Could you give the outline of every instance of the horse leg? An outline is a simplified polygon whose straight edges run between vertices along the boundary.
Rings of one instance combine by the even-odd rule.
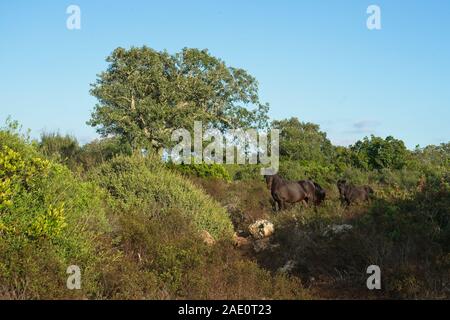
[[[276,212],[277,210],[277,204],[275,200],[276,199],[271,198],[270,201],[270,205],[271,203],[272,210]]]
[[[349,204],[348,200],[344,197],[341,197],[341,204],[343,207],[347,207]]]
[[[301,201],[306,208],[308,208],[308,203],[307,199],[304,199]]]
[[[273,200],[273,206],[274,212],[278,212],[280,209],[280,207],[279,200],[275,198]]]
[[[276,211],[278,212],[282,210],[282,202],[279,200],[277,200],[276,203],[277,210]]]

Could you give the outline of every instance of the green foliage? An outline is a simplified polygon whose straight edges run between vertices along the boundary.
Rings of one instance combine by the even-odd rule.
[[[87,171],[92,168],[100,164],[113,158],[118,155],[126,155],[130,156],[132,152],[131,146],[125,141],[117,137],[108,137],[110,138],[97,139],[86,144],[82,147],[78,156],[78,161],[83,167],[85,171]]]
[[[107,71],[100,74],[91,92],[99,101],[88,123],[93,126],[104,136],[113,135],[123,137],[134,147],[152,147],[158,149],[169,146],[171,142],[171,134],[174,129],[184,128],[190,130],[193,126],[193,120],[200,120],[219,128],[256,126],[260,127],[266,124],[268,106],[259,103],[257,81],[244,70],[226,66],[224,62],[210,55],[207,50],[190,49],[186,48],[172,56],[165,51],[159,52],[144,46],[145,47],[128,49],[118,48],[106,59],[109,64]],[[251,111],[247,108],[255,107]]]
[[[62,163],[66,164],[71,167],[75,165],[77,161],[77,157],[81,149],[78,142],[76,138],[68,135],[63,136],[58,133],[45,133],[41,135],[41,139],[39,143],[39,149],[45,156],[50,157]]]
[[[299,180],[310,179],[322,184],[328,185],[326,184],[334,183],[336,180],[335,168],[332,166],[322,165],[316,162],[312,161],[283,161],[280,165],[279,173],[287,179],[292,180]]]
[[[132,154],[131,146],[125,141],[117,137],[111,137],[94,140],[82,146],[80,146],[76,138],[68,135],[64,136],[58,133],[47,133],[42,135],[40,140],[37,145],[40,152],[49,159],[67,165],[73,171],[78,172],[86,171],[103,162],[107,161],[120,154],[128,155]]]
[[[273,220],[277,228],[274,241],[278,246],[271,254],[260,258],[260,263],[269,268],[277,269],[285,263],[287,257],[296,262],[298,275],[306,278],[310,277],[319,278],[327,283],[326,292],[336,290],[334,295],[343,298],[400,298],[407,299],[428,298],[441,299],[446,297],[445,284],[448,278],[450,239],[449,214],[450,200],[449,177],[442,177],[437,181],[425,179],[416,189],[409,191],[403,189],[386,187],[377,192],[377,199],[370,204],[345,208],[340,206],[337,197],[330,198],[319,208],[303,208],[299,205],[277,215]],[[365,269],[372,264],[379,265],[383,273],[382,291],[377,293],[369,292],[360,282],[366,279]],[[332,233],[329,226],[350,224],[353,229],[340,233]]]
[[[263,168],[263,166],[259,164],[227,164],[226,169],[233,180],[257,180],[261,178],[261,168]]]
[[[191,219],[199,231],[206,230],[216,238],[220,238],[230,236],[232,231],[231,224],[224,209],[217,205],[214,200],[205,195],[191,183],[179,175],[165,168],[164,164],[155,156],[144,157],[139,154],[131,157],[119,156],[101,165],[92,172],[91,179],[107,190],[111,197],[111,205],[129,210],[133,208],[147,208],[151,209],[158,207],[156,214],[160,211],[163,215],[167,210],[178,209],[181,214]],[[152,211],[147,213],[152,216]]]
[[[389,136],[385,139],[379,138],[372,135],[370,139],[366,137],[362,140],[358,141],[353,145],[350,148],[353,153],[353,161],[356,166],[364,169],[377,170],[385,168],[396,169],[401,169],[407,165],[409,153],[402,141]]]
[[[301,122],[296,118],[291,118],[286,120],[274,121],[272,123],[272,127],[281,130],[280,135],[280,157],[287,160],[313,161],[323,164],[333,156],[333,147],[331,143],[327,138],[325,133],[319,130],[319,126],[315,124]]]
[[[438,146],[430,145],[422,149],[418,148],[413,152],[419,160],[424,163],[430,165],[449,168],[450,166],[450,143],[443,143]]]
[[[242,70],[229,67],[206,51],[186,49],[174,56],[144,47],[125,50],[118,47],[108,59],[109,66],[93,87],[92,93],[99,101],[90,121],[106,137],[82,146],[73,137],[45,133],[38,143],[18,132],[19,124],[10,120],[0,131],[0,299],[60,298],[135,299],[222,299],[309,298],[299,279],[307,281],[319,297],[380,298],[365,288],[366,267],[371,264],[379,264],[383,271],[383,298],[446,298],[450,257],[449,201],[450,197],[450,150],[449,143],[408,151],[402,141],[394,138],[367,137],[349,147],[333,147],[319,126],[293,118],[273,122],[272,127],[281,129],[280,154],[280,174],[289,180],[313,179],[327,190],[327,199],[319,208],[296,206],[276,215],[272,213],[270,194],[260,174],[261,165],[182,165],[164,164],[148,147],[159,149],[169,146],[171,129],[183,127],[191,130],[192,119],[206,121],[221,129],[237,127],[264,127],[267,120],[267,106],[259,103],[256,80]],[[259,254],[236,251],[230,240],[234,229],[243,235],[251,222],[266,218],[275,223],[275,234],[270,240],[270,249]],[[376,192],[372,202],[346,208],[340,205],[335,182],[341,177],[357,185],[370,184]],[[83,270],[82,291],[68,291],[65,286],[67,265],[78,264]],[[349,223],[354,228],[343,234],[330,233],[331,225]],[[297,262],[291,276],[275,272],[290,260]],[[218,242],[212,246],[204,245],[201,231],[208,231]],[[139,147],[148,148],[148,155],[144,156]],[[321,280],[314,288],[314,278]],[[324,295],[319,286],[326,286]]]
[[[67,225],[65,221],[64,204],[62,204],[58,207],[54,208],[51,204],[47,210],[47,212],[38,214],[35,219],[32,223],[29,230],[27,231],[27,235],[31,238],[37,238],[44,237],[52,239],[58,237],[62,234],[63,230]]]
[[[3,146],[7,146],[17,152],[30,154],[37,155],[37,151],[36,150],[30,141],[28,134],[23,134],[19,131],[21,131],[21,127],[17,121],[13,121],[8,117],[6,120],[4,127],[0,127],[0,150]]]
[[[430,145],[424,148],[416,148],[413,153],[413,158],[407,167],[412,170],[425,173],[427,175],[436,175],[440,174],[442,175],[450,171],[450,143],[443,143],[438,146]]]
[[[0,175],[1,179],[0,190],[0,213],[6,212],[8,208],[12,207],[14,198],[19,193],[21,193],[36,187],[40,184],[42,178],[45,178],[48,174],[50,165],[49,161],[34,157],[23,158],[20,153],[16,152],[6,145],[3,145],[3,147],[0,151]]]
[[[226,171],[225,165],[218,164],[212,163],[214,164],[208,164],[204,163],[198,164],[193,163],[189,164],[180,164],[168,163],[168,168],[175,170],[181,173],[189,176],[193,176],[203,178],[222,179],[226,181],[231,181],[231,177],[227,170]]]
[[[62,290],[51,286],[52,292],[46,292],[46,285],[42,285],[41,281],[46,279],[49,272],[56,275],[50,277],[56,286],[64,279],[65,269],[74,261],[83,268],[93,268],[99,262],[95,252],[97,238],[108,231],[108,225],[102,205],[101,190],[92,184],[79,181],[66,167],[40,157],[34,146],[22,141],[18,134],[10,132],[0,131],[2,145],[0,151],[0,244],[0,277],[1,289],[16,295],[26,289],[29,297],[49,297],[53,295],[70,296],[68,292],[62,293]],[[85,283],[86,294],[95,284],[94,279],[87,277]],[[63,276],[57,279],[58,274]],[[40,261],[41,265],[35,264]]]

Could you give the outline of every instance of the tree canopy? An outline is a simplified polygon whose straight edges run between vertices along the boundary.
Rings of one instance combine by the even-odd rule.
[[[362,140],[358,141],[353,145],[350,148],[353,153],[354,164],[365,169],[382,169],[386,168],[395,169],[401,169],[407,164],[409,153],[403,141],[396,139],[391,136],[386,137],[385,139],[371,135],[370,140],[367,136]]]
[[[184,48],[181,52],[172,55],[165,51],[161,52],[145,47],[128,49],[118,48],[105,60],[109,63],[107,70],[98,75],[96,83],[92,84],[91,94],[99,100],[88,123],[96,128],[102,136],[122,136],[134,147],[151,147],[160,149],[169,145],[172,131],[179,128],[192,129],[194,120],[202,121],[212,127],[222,130],[238,127],[262,128],[267,126],[267,118],[268,105],[260,103],[258,95],[258,84],[255,78],[242,69],[227,66],[223,61],[213,56],[206,50]]]
[[[432,165],[446,167],[450,167],[450,143],[442,143],[438,146],[434,145],[429,145],[423,148],[417,147],[414,153],[418,159],[427,164]]]
[[[289,119],[272,121],[272,127],[280,130],[280,156],[290,160],[304,160],[308,161],[313,160],[323,163],[327,159],[331,159],[333,152],[333,147],[331,143],[324,132],[320,131],[319,125],[311,123],[300,122],[298,118],[293,117]]]

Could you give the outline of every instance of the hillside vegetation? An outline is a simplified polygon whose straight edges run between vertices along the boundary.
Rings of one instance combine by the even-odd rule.
[[[232,67],[204,50],[186,48],[174,54],[145,47],[117,48],[107,58],[108,67],[98,75],[90,93],[98,100],[87,123],[95,128],[101,137],[84,145],[71,136],[48,132],[35,141],[22,133],[17,123],[9,121],[0,131],[0,298],[9,299],[187,299],[429,298],[434,299],[450,298],[450,142],[407,150],[403,141],[392,137],[367,136],[349,146],[334,146],[318,125],[294,118],[269,121],[269,105],[259,100],[258,81],[243,69]],[[162,157],[174,144],[170,134],[181,127],[192,133],[195,120],[204,122],[203,130],[214,129],[224,132],[230,129],[280,129],[280,175],[287,180],[313,180],[326,190],[326,199],[319,207],[294,205],[280,212],[274,212],[270,193],[260,173],[260,165],[176,164]],[[370,201],[349,206],[341,204],[336,183],[340,178],[375,191]],[[274,233],[264,239],[249,235],[249,226],[259,219],[266,219],[274,225]],[[66,288],[67,268],[72,265],[80,266],[82,283],[80,291]],[[381,290],[369,290],[366,285],[369,265],[378,265],[381,271]]]
[[[407,152],[407,161],[402,168],[369,169],[334,155],[330,163],[309,159],[283,158],[281,174],[290,179],[311,178],[321,182],[327,191],[327,200],[318,208],[296,205],[280,213],[273,212],[269,193],[256,165],[200,165],[189,170],[162,162],[158,156],[134,154],[119,141],[102,140],[80,147],[74,138],[51,134],[40,141],[32,141],[11,126],[0,131],[1,214],[0,219],[0,293],[2,298],[18,299],[33,298],[128,298],[132,299],[147,298],[236,298],[447,298],[450,265],[449,242],[450,180],[446,145]],[[256,219],[268,219],[275,224],[276,230],[268,249],[259,252],[235,247],[232,240],[232,232],[243,233]],[[376,198],[368,204],[355,205],[347,208],[341,205],[334,183],[338,177],[346,177],[357,183],[369,183],[376,191]],[[365,286],[367,266],[372,264],[381,266],[383,291],[369,291]],[[71,291],[66,288],[66,270],[69,265],[79,265],[82,271],[82,289]],[[353,227],[349,232],[337,235],[330,234],[330,226],[347,224]],[[204,243],[202,231],[207,231],[217,242],[212,246]],[[351,159],[355,156],[352,148],[333,147],[335,153],[345,151]],[[279,271],[288,261],[294,266],[289,273]],[[95,158],[91,150],[94,143],[96,147]],[[67,154],[72,145],[77,147]]]
[[[118,154],[80,174],[79,169],[69,170],[63,163],[75,163],[77,158],[70,159],[60,157],[67,148],[63,147],[56,153],[43,155],[44,144],[49,143],[49,139],[43,139],[40,144],[18,134],[14,128],[6,128],[0,131],[0,196],[0,299],[52,299],[56,298],[97,299],[173,299],[177,298],[214,299],[308,298],[308,294],[297,278],[284,275],[273,275],[234,249],[232,242],[232,224],[227,212],[221,205],[188,180],[170,170],[156,157]],[[66,268],[71,265],[78,265],[82,271],[82,290],[68,290],[66,286]],[[205,244],[200,234],[207,230],[216,241],[214,246]],[[51,142],[55,145],[61,145],[62,137],[54,135]],[[77,150],[76,156],[90,156],[88,152],[81,154]]]

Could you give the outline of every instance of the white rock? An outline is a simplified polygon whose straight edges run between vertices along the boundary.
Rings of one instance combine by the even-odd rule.
[[[213,246],[216,242],[215,239],[211,236],[209,232],[205,230],[204,229],[201,233],[201,236],[204,243],[211,246],[212,244]]]
[[[274,227],[273,223],[272,223],[267,220],[257,220],[257,221],[249,226],[249,232],[253,237],[255,239],[262,239],[271,236],[274,232]]]

